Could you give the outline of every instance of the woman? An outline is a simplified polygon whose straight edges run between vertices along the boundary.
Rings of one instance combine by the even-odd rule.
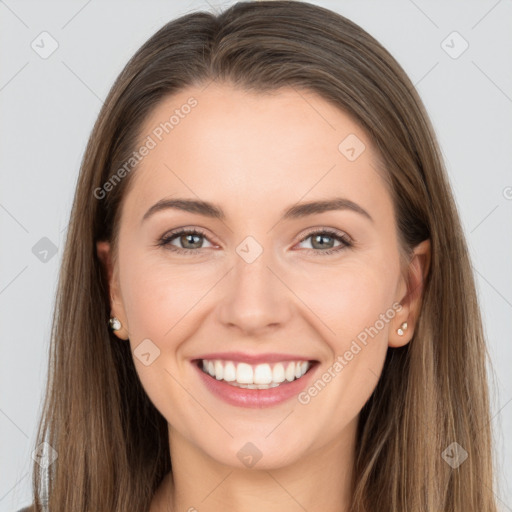
[[[217,16],[202,12],[188,14],[165,25],[135,54],[115,82],[96,123],[83,160],[68,231],[52,334],[51,373],[37,442],[46,450],[47,464],[34,466],[35,510],[68,511],[286,510],[495,512],[485,343],[467,247],[433,130],[418,94],[400,66],[376,40],[345,17],[305,2],[239,2]]]

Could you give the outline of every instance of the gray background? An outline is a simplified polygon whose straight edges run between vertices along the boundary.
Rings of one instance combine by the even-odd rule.
[[[14,511],[31,501],[30,477],[31,458],[47,369],[47,357],[53,303],[65,232],[78,171],[87,138],[107,92],[128,59],[147,38],[168,21],[191,10],[213,10],[226,7],[234,2],[106,1],[93,0],[57,2],[0,0],[0,146],[1,172],[0,205],[1,246],[0,257],[0,511]],[[512,0],[450,1],[402,0],[398,1],[340,0],[336,1],[312,1],[351,18],[378,39],[400,62],[418,89],[436,129],[469,244],[495,375],[492,410],[499,483],[497,498],[503,511],[512,511],[512,488],[507,483],[512,477],[512,342],[510,334],[512,306]],[[60,45],[46,60],[30,47],[33,41],[41,46],[40,32],[47,31]],[[466,40],[470,47],[458,56]],[[51,248],[45,256],[41,248]]]

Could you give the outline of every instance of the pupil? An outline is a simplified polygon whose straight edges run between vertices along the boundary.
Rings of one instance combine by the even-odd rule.
[[[190,239],[194,237],[199,238],[200,238],[200,235],[192,234],[188,234],[183,237],[187,242],[188,244],[188,239]],[[200,241],[197,242],[195,242],[195,245],[199,244],[200,247]],[[191,244],[194,245],[194,243],[192,240]],[[196,248],[198,247],[193,247]]]
[[[314,237],[314,241],[327,239],[332,237],[328,235],[324,236],[325,235],[317,235]],[[328,245],[330,245],[322,242],[319,242],[319,244],[321,248],[325,248],[327,244]]]

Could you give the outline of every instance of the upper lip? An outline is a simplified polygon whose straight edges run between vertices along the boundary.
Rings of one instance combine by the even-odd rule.
[[[243,362],[250,364],[255,364],[285,361],[315,361],[315,359],[298,355],[279,353],[250,354],[239,352],[219,352],[215,353],[212,353],[201,355],[193,359],[196,360],[202,359],[209,360],[225,360]]]

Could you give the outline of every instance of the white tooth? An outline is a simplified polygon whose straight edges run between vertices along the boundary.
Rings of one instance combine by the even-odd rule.
[[[253,371],[252,367],[248,364],[244,363],[238,363],[236,375],[236,379],[238,383],[249,384],[253,384]]]
[[[215,373],[215,378],[218,380],[222,380],[223,378],[223,366],[220,360],[216,360],[214,363]]]
[[[282,363],[278,363],[274,365],[272,372],[272,381],[276,383],[280,383],[284,381],[285,379],[285,374],[284,367]]]
[[[235,365],[231,362],[227,362],[224,368],[223,380],[227,382],[232,382],[236,380],[236,370]]]
[[[286,380],[291,382],[292,381],[295,379],[295,363],[290,361],[286,369],[285,374]]]
[[[241,384],[241,387],[252,389],[267,389],[270,387],[275,387],[285,381],[291,382],[297,378],[302,377],[312,365],[307,361],[281,363],[275,363],[272,368],[268,363],[259,364],[254,367],[246,363],[240,363],[236,364],[232,361],[210,360],[202,360],[202,367],[204,371],[218,380],[223,380],[235,384]]]
[[[259,364],[255,367],[254,374],[254,380],[253,378],[255,384],[268,384],[272,382],[272,371],[269,364]]]

